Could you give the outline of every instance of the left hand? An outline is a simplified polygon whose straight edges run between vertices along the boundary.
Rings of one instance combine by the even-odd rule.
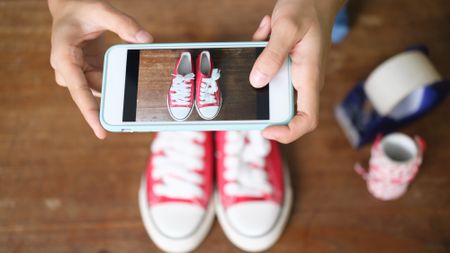
[[[73,99],[83,116],[98,138],[102,139],[106,138],[106,130],[102,127],[99,117],[99,106],[94,96],[100,95],[102,73],[103,57],[102,36],[107,30],[116,34],[124,40],[131,43],[151,43],[152,37],[135,20],[114,7],[106,1],[98,0],[71,1],[67,0],[48,0],[49,6],[53,19],[51,45],[52,43],[50,62],[55,71],[55,79],[60,86],[67,87]]]
[[[293,85],[298,94],[297,101],[297,113],[287,126],[272,126],[263,130],[263,137],[287,144],[294,141],[303,135],[315,129],[318,123],[319,103],[319,92],[323,83],[327,53],[330,46],[331,36],[331,31],[335,16],[339,9],[345,2],[341,0],[278,0],[271,16],[265,16],[262,20],[259,27],[253,36],[253,40],[266,40],[270,33],[270,38],[267,46],[256,61],[250,74],[250,81],[253,87],[258,88],[262,87],[269,83],[281,67],[289,54],[292,61],[291,69]]]

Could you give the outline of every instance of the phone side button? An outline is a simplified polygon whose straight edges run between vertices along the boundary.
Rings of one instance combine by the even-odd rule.
[[[135,132],[134,131],[130,129],[122,129],[122,132],[131,133]]]

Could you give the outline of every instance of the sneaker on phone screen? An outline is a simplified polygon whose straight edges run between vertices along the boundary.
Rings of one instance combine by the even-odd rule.
[[[164,251],[175,252],[186,252],[194,250],[205,238],[211,227],[214,217],[214,211],[212,198],[213,142],[212,132],[159,132],[153,142],[145,176],[142,179],[139,194],[139,203],[141,215],[147,232],[155,244]]]
[[[172,118],[177,121],[183,121],[187,119],[192,112],[194,104],[194,83],[195,75],[193,72],[193,66],[191,54],[188,52],[182,52],[177,60],[176,65],[174,70],[171,85],[167,97],[167,105],[169,113]]]
[[[228,131],[226,132],[217,132],[216,137],[217,190],[215,195],[215,205],[219,223],[230,241],[238,247],[246,251],[264,251],[273,245],[281,235],[288,218],[292,202],[292,192],[289,179],[288,170],[284,167],[277,142],[265,140],[259,131]]]
[[[218,83],[220,76],[220,70],[214,67],[212,59],[209,51],[202,51],[198,56],[196,62],[196,97],[195,104],[197,111],[201,118],[208,120],[212,120],[218,115],[222,105],[222,98]]]

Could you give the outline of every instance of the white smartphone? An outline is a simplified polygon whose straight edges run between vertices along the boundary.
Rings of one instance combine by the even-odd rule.
[[[172,130],[242,130],[261,129],[271,125],[286,125],[293,116],[293,90],[290,77],[290,59],[287,59],[281,69],[266,87],[258,89],[251,87],[249,80],[249,75],[255,61],[267,44],[266,42],[223,42],[219,43],[172,43],[128,45],[114,45],[105,54],[100,114],[101,123],[106,130],[114,132],[146,132]]]

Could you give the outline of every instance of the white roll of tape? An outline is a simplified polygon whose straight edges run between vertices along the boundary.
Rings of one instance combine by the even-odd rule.
[[[414,91],[420,91],[420,88],[430,85],[443,79],[430,61],[428,57],[418,50],[411,50],[396,55],[386,61],[375,69],[369,76],[364,85],[365,92],[376,110],[380,115],[385,116],[392,112],[397,106],[409,96],[414,97]]]

